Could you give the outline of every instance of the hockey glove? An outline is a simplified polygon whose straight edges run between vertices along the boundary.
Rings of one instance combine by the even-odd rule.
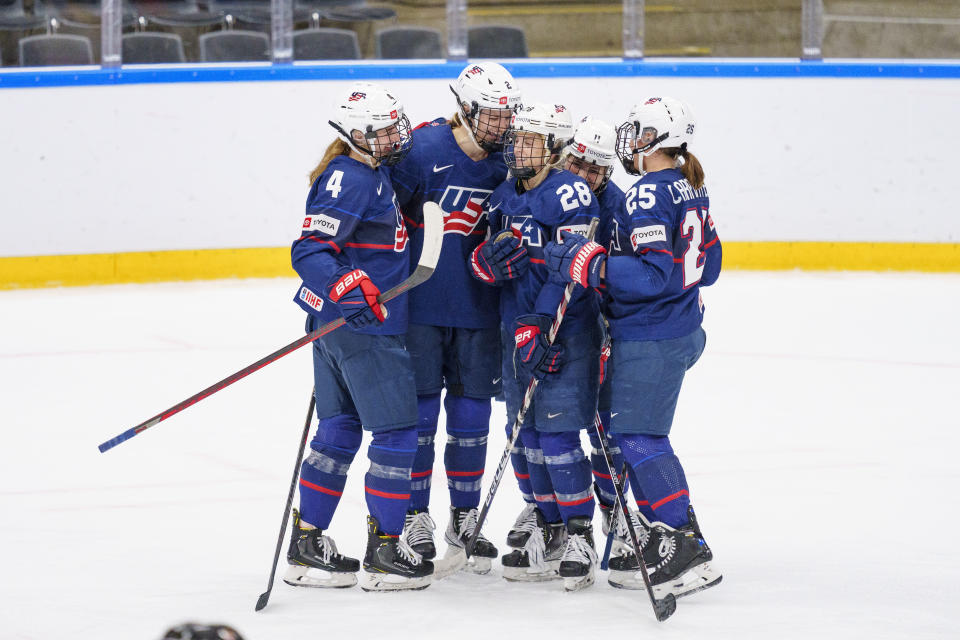
[[[544,247],[545,261],[551,279],[560,283],[575,282],[584,287],[598,287],[600,283],[600,271],[606,259],[606,250],[600,245],[578,234],[562,231],[561,236],[562,244],[551,242]]]
[[[511,230],[507,230],[498,234],[495,238],[482,242],[472,253],[470,257],[471,273],[478,279],[489,284],[495,284],[520,277],[526,272],[529,261],[526,249],[522,247],[519,234]]]
[[[548,345],[548,336],[553,320],[549,316],[540,314],[529,314],[518,317],[515,322],[515,368],[521,380],[528,380],[532,376],[541,382],[547,374],[558,372],[563,364],[563,346],[556,344]]]
[[[380,292],[363,270],[344,267],[335,274],[327,288],[327,294],[330,300],[337,304],[347,324],[354,329],[360,329],[375,323],[380,323],[384,322],[388,314],[385,306],[377,300]]]

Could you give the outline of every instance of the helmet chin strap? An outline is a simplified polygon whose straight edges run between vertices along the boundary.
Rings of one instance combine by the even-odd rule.
[[[342,128],[332,121],[327,121],[338,133],[340,137],[348,146],[352,150],[361,156],[364,162],[369,165],[372,169],[376,169],[380,164],[380,159],[375,157],[371,150],[359,147],[354,143],[352,136],[348,135]]]

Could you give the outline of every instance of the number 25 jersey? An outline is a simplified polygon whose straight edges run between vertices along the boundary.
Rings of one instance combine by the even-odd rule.
[[[613,338],[628,340],[658,340],[682,337],[694,331],[702,323],[703,307],[699,287],[714,284],[721,269],[722,250],[709,209],[709,198],[706,187],[694,190],[678,169],[671,168],[646,174],[625,192],[625,206],[615,217],[606,270],[606,312]]]

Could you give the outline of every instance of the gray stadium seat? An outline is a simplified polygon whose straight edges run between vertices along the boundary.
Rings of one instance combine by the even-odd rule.
[[[468,28],[468,58],[521,58],[528,57],[528,50],[524,31],[520,28],[511,26],[502,26],[487,25]]]
[[[330,28],[315,28],[295,31],[293,35],[294,60],[354,60],[362,58],[356,33],[350,30]]]
[[[185,57],[182,40],[179,35],[166,33],[151,32],[128,33],[122,36],[122,64],[180,63],[185,62]]]
[[[376,35],[376,57],[382,59],[408,59],[445,58],[441,33],[437,29],[415,27],[390,27],[378,31]]]
[[[220,31],[203,34],[199,37],[200,59],[203,62],[267,61],[271,60],[269,36],[259,32],[239,30]]]
[[[90,39],[84,36],[55,34],[29,36],[19,39],[19,57],[21,66],[58,66],[93,65],[93,55]]]

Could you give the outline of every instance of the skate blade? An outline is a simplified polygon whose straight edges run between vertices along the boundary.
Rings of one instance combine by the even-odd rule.
[[[595,582],[595,572],[590,572],[587,576],[567,577],[563,577],[565,592],[574,592],[582,590],[592,586]]]
[[[450,546],[447,550],[443,558],[434,560],[434,569],[433,578],[439,580],[448,577],[463,568],[467,562],[466,554],[462,549]]]
[[[297,587],[324,588],[348,588],[357,584],[357,578],[355,573],[349,573],[331,572],[306,566],[290,565],[284,575],[283,580],[286,584]]]
[[[546,569],[542,570],[535,570],[528,568],[503,566],[503,579],[513,582],[542,582],[560,579],[559,572],[559,568],[560,560],[546,563]]]
[[[472,556],[467,561],[462,570],[465,572],[480,575],[488,574],[492,568],[491,558]]]
[[[713,569],[710,562],[706,562],[694,567],[675,579],[653,587],[656,599],[664,598],[668,593],[673,594],[675,598],[685,597],[704,590],[716,585],[723,579],[719,571]]]
[[[392,574],[378,573],[363,571],[360,586],[362,590],[370,592],[403,591],[401,590],[421,590],[429,587],[432,582],[433,576],[431,575],[418,578],[408,578]]]

